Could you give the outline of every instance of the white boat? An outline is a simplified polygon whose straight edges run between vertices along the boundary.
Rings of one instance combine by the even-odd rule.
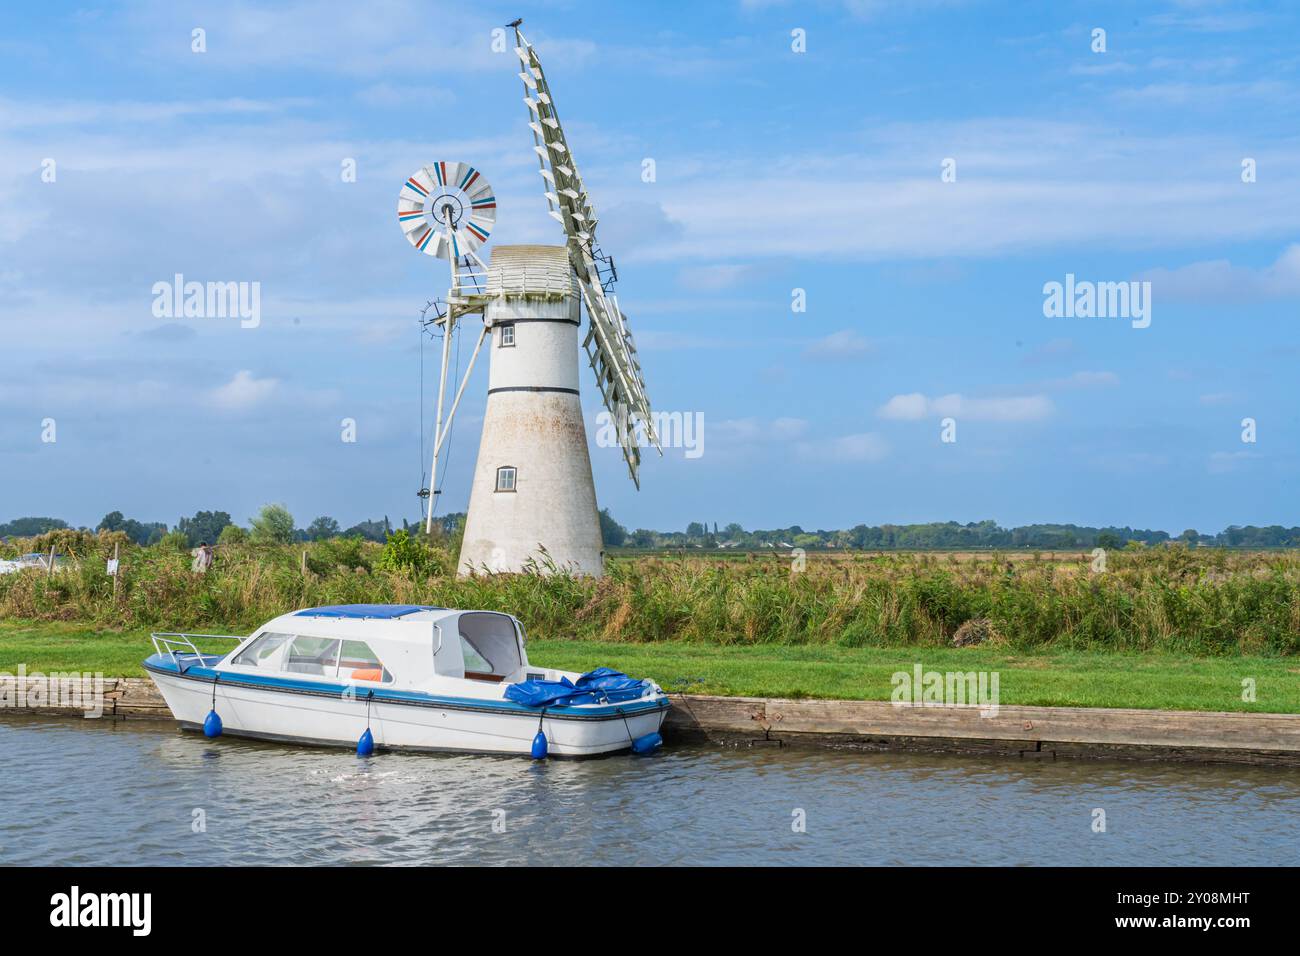
[[[627,749],[645,753],[660,745],[659,731],[670,704],[667,695],[651,680],[636,680],[605,668],[583,675],[529,664],[523,626],[510,614],[408,605],[343,605],[300,610],[272,619],[224,656],[201,654],[193,640],[225,635],[153,634],[155,653],[143,663],[182,728],[299,743],[377,749],[573,756],[595,755]]]

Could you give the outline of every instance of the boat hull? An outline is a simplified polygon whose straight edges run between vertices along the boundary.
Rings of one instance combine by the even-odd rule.
[[[214,701],[225,734],[313,745],[354,747],[368,724],[378,750],[528,754],[540,725],[547,738],[550,756],[592,756],[628,749],[635,739],[660,730],[669,705],[666,698],[617,706],[556,708],[543,712],[509,708],[504,702],[440,698],[430,695],[404,694],[400,700],[377,696],[368,702],[363,691],[349,697],[335,691],[254,686],[227,681],[217,675]],[[199,667],[196,673],[168,672],[149,667],[149,673],[181,727],[198,730],[214,705],[213,672]]]

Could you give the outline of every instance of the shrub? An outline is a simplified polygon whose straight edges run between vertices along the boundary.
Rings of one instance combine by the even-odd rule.
[[[342,538],[335,538],[316,543],[308,552],[308,565],[314,573],[325,574],[340,568],[348,570],[370,569],[366,554],[368,543],[360,535]]]
[[[381,553],[374,566],[380,570],[419,575],[424,575],[436,568],[437,564],[432,551],[424,542],[412,537],[403,529],[389,535]]]
[[[183,531],[175,530],[164,535],[157,545],[159,549],[165,551],[184,552],[188,552],[191,548],[188,536]]]
[[[249,537],[247,530],[237,525],[230,524],[224,527],[219,536],[216,543],[223,548],[236,546],[246,543]]]
[[[255,544],[288,544],[293,542],[295,538],[294,518],[284,505],[274,504],[263,505],[258,515],[250,520],[251,529],[250,538]]]

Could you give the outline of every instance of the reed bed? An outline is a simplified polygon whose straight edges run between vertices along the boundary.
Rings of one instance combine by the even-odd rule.
[[[69,561],[55,573],[33,570],[0,576],[0,617],[75,622],[115,628],[248,630],[287,610],[324,604],[397,602],[508,611],[518,616],[534,636],[636,643],[674,641],[722,645],[945,646],[966,622],[978,622],[986,643],[1010,650],[1054,649],[1160,651],[1199,655],[1294,655],[1300,652],[1300,551],[1248,552],[1170,547],[1110,552],[1103,572],[1093,570],[1089,554],[808,554],[803,571],[782,555],[618,557],[600,580],[541,574],[484,574],[458,579],[449,549],[407,540],[400,548],[340,539],[304,545],[239,545],[223,548],[207,574],[194,573],[189,553],[173,541],[140,549],[111,534],[55,532]],[[116,544],[122,558],[116,589],[103,564]],[[8,551],[47,550],[51,536],[12,543]]]

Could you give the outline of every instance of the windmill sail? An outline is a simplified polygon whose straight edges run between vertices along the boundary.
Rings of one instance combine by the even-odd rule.
[[[583,343],[606,408],[612,417],[631,478],[639,489],[640,448],[638,430],[662,453],[659,437],[656,433],[632,334],[615,296],[608,290],[615,278],[611,261],[601,255],[595,236],[597,218],[565,138],[537,52],[516,28],[515,33],[529,119],[551,216],[561,223],[566,235],[569,257],[589,319],[589,328]],[[600,263],[608,263],[608,275],[602,275]]]

